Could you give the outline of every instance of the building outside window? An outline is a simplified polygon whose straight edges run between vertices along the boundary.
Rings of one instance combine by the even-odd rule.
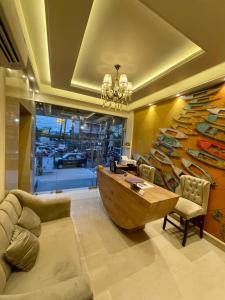
[[[108,167],[110,159],[119,161],[122,153],[123,138],[124,130],[124,119],[118,117],[74,109],[66,108],[59,106],[36,103],[36,131],[35,154],[35,184],[34,188],[35,192],[54,191],[59,191],[67,189],[96,186],[96,169],[97,165],[101,164]]]

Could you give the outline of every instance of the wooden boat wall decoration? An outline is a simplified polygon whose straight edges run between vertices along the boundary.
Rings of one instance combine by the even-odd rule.
[[[157,177],[157,183],[155,184],[162,186],[162,187],[166,185],[165,184],[162,178],[162,176],[160,176],[161,172],[160,174],[161,167],[160,163],[156,160],[152,161],[151,158],[152,158],[151,155],[147,154],[146,154],[143,156],[141,155],[138,160],[137,162],[137,166],[141,166],[139,165],[144,164],[154,167],[156,169],[155,173],[155,180]],[[158,175],[156,175],[157,172]]]
[[[187,174],[189,173],[184,170],[178,167],[173,164],[172,167],[172,169],[175,175],[179,178],[181,177],[179,176],[185,175],[189,175]]]
[[[204,118],[206,121],[216,125],[223,126],[225,126],[225,114],[224,116],[213,114],[211,115],[206,116],[208,117],[204,117]]]
[[[158,140],[164,143],[176,148],[183,147],[183,145],[175,138],[167,136],[162,134],[163,135],[159,135]]]
[[[177,177],[171,172],[167,172],[163,174],[163,176],[165,183],[169,190],[173,191],[174,193],[179,184],[179,181]]]
[[[205,151],[188,148],[187,151],[187,153],[196,159],[211,166],[221,169],[224,169],[225,171],[225,160],[223,160],[210,154],[206,152]]]
[[[191,106],[199,104],[202,104],[218,100],[222,99],[220,98],[214,98],[210,97],[208,98],[202,98],[191,100],[189,103]]]
[[[198,139],[197,144],[200,148],[206,152],[223,160],[225,160],[225,145],[220,143],[214,142],[207,140],[199,140]]]
[[[159,186],[164,187],[166,186],[162,175],[160,171],[156,169],[154,179],[154,184],[159,185]]]
[[[225,116],[225,108],[210,108],[212,109],[209,108],[206,110],[212,114],[221,115]]]
[[[197,132],[192,129],[187,126],[189,125],[184,126],[186,125],[180,124],[172,124],[172,128],[176,129],[186,134],[187,135],[197,135]]]
[[[149,154],[145,154],[144,157],[148,162],[147,164],[151,166],[152,166],[160,171],[162,170],[163,166],[163,164],[153,156],[152,155],[151,153],[147,153]]]
[[[161,163],[158,159],[158,164],[161,165],[161,169],[158,168],[154,183],[170,190],[174,191],[182,175],[190,175],[210,181],[212,191],[209,199],[211,208],[215,209],[220,208],[225,206],[225,197],[223,197],[224,192],[225,156],[225,82],[222,90],[217,94],[218,88],[216,92],[211,94],[203,91],[199,94],[188,95],[190,97],[180,97],[183,99],[177,101],[177,106],[175,98],[171,105],[159,107],[155,113],[164,112],[166,108],[173,107],[167,117],[162,115],[161,123],[158,129],[158,135],[154,141],[149,141],[154,148],[160,151],[170,158],[172,165]],[[177,130],[185,134],[187,138],[182,140],[169,130],[171,128]],[[218,224],[213,223],[215,236],[217,237],[223,223]],[[150,137],[155,136],[155,125],[153,130],[149,133]],[[207,216],[207,222],[210,221],[212,215],[210,211]],[[151,162],[155,164],[157,159],[152,156]],[[138,120],[144,115],[139,114]],[[225,242],[225,228],[223,237]]]
[[[153,148],[150,151],[151,155],[155,158],[160,162],[164,164],[167,164],[171,165],[172,163],[172,162],[169,157],[162,152],[157,149]]]
[[[205,104],[193,105],[191,105],[189,104],[184,107],[184,110],[198,111],[202,111],[203,110],[215,108],[215,106],[207,103],[203,103]]]
[[[149,159],[151,159],[150,155],[147,155],[146,153],[145,157],[140,155],[139,159],[138,159],[137,163],[138,167],[140,164],[146,164],[150,166],[152,166],[156,168],[155,172],[154,183],[162,187],[165,187],[165,183],[161,173],[159,169],[157,168],[155,164],[151,163],[150,163]]]
[[[168,156],[173,157],[180,157],[180,153],[179,151],[174,149],[173,147],[167,144],[160,141],[156,141],[154,145],[154,147],[162,152]]]
[[[188,100],[190,100],[194,98],[200,98],[211,95],[216,94],[221,88],[221,84],[220,86],[213,88],[208,89],[197,92],[186,96],[183,96],[183,99]]]
[[[148,159],[141,155],[140,155],[137,161],[137,166],[142,165],[140,164],[145,164],[150,165],[149,161],[148,160]]]
[[[225,142],[225,128],[221,126],[209,124],[210,123],[200,123],[196,125],[196,130],[200,133],[209,137],[215,139]]]
[[[178,115],[180,116],[175,116],[173,119],[177,122],[183,123],[186,124],[191,124],[201,122],[205,121],[204,120],[202,116],[194,116]]]
[[[210,113],[206,110],[199,111],[191,110],[185,110],[179,114],[181,115],[193,117],[201,117],[206,116]]]
[[[181,160],[182,164],[189,173],[196,177],[204,179],[208,181],[212,184],[215,184],[215,181],[208,172],[193,162],[189,160],[182,158]]]
[[[159,128],[160,131],[165,135],[176,138],[177,139],[186,139],[187,137],[187,135],[180,131],[172,128]]]

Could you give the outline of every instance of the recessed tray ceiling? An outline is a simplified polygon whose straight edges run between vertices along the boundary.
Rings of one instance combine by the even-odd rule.
[[[133,81],[134,90],[138,90],[153,81],[204,52],[201,48],[168,23],[149,8],[147,9],[141,2],[134,0],[95,0],[93,4],[85,32],[71,82],[71,86],[87,90],[99,91],[104,73],[114,73],[114,64],[122,64],[121,72],[127,74],[129,81]]]

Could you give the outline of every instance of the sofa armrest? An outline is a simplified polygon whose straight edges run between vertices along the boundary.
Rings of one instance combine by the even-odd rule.
[[[10,193],[14,194],[18,199],[20,202],[22,206],[26,206],[30,208],[35,211],[36,214],[40,217],[41,221],[41,222],[45,222],[61,218],[70,216],[70,208],[71,202],[69,198],[68,197],[50,198],[42,198],[23,191],[21,190],[11,190]]]
[[[33,291],[28,293],[7,295],[0,295],[0,300],[41,300],[79,300],[92,300],[93,296],[92,292],[90,288],[89,281],[86,275],[82,275],[59,283],[54,285]]]

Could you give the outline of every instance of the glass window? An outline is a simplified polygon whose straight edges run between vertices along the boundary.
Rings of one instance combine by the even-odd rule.
[[[96,186],[96,166],[102,164],[109,167],[109,163],[111,159],[119,161],[122,153],[124,126],[124,119],[107,115],[52,105],[36,103],[36,132],[35,171],[36,175],[35,180],[35,191],[38,192],[60,190],[84,187],[91,187]]]

